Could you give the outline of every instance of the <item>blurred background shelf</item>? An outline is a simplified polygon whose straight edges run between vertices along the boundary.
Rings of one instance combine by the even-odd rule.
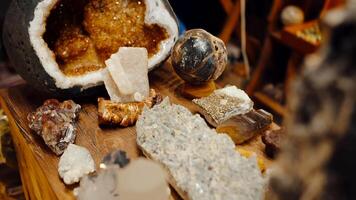
[[[283,105],[276,101],[272,98],[261,92],[255,92],[253,96],[258,102],[266,106],[270,109],[274,111],[276,113],[284,117],[287,115],[287,110],[284,105]]]

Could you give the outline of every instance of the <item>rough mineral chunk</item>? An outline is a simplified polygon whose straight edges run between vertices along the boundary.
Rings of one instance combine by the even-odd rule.
[[[52,99],[45,101],[43,105],[36,110],[36,112],[30,113],[28,116],[29,123],[29,127],[42,137],[47,146],[57,155],[61,155],[66,148],[69,144],[74,143],[76,135],[76,130],[75,123],[77,119],[81,107],[77,104],[71,100],[62,102],[61,104],[58,100]]]
[[[243,115],[235,116],[224,122],[217,127],[217,132],[221,133],[225,133],[229,135],[236,144],[241,144],[245,142],[259,134],[260,134],[265,130],[272,124],[273,120],[273,115],[267,112],[262,109],[258,110],[253,110]]]
[[[209,128],[205,121],[198,115],[193,115],[187,108],[177,105],[171,105],[167,97],[162,103],[149,110],[145,110],[139,119],[136,125],[137,135],[137,143],[147,156],[163,164],[168,171],[171,177],[170,182],[181,195],[188,199],[195,200],[234,199],[241,199],[254,200],[263,198],[265,182],[257,165],[256,158],[245,158],[235,151],[235,145],[231,139],[226,134],[217,134],[215,130]]]
[[[111,55],[110,59],[106,60],[105,62],[107,66],[108,70],[118,89],[122,95],[129,95],[132,97],[131,101],[141,101],[148,97],[149,95],[148,67],[148,60],[147,49],[143,48],[123,47],[115,54]]]
[[[269,157],[274,158],[280,152],[281,144],[283,140],[285,137],[285,129],[284,128],[277,130],[272,130],[274,131],[269,130],[265,131],[262,136],[262,140],[265,145],[265,152]]]
[[[133,100],[132,95],[123,95],[118,88],[112,77],[107,69],[105,69],[104,71],[103,69],[102,75],[105,87],[109,96],[111,101],[116,102],[129,102]]]
[[[106,100],[102,98],[98,98],[98,119],[100,125],[117,125],[125,127],[130,126],[135,124],[144,107],[146,106],[150,108],[157,103],[161,102],[162,98],[160,94],[156,93],[155,90],[151,89],[149,97],[142,102],[119,103]]]
[[[60,159],[58,167],[58,171],[60,176],[63,180],[65,184],[72,184],[78,182],[85,175],[95,171],[95,166],[94,161],[90,153],[86,148],[82,147],[72,144],[70,144],[66,150],[64,152]]]
[[[253,103],[246,93],[242,90],[239,89],[235,86],[228,86],[224,88],[214,91],[210,96],[199,99],[194,99],[192,102],[199,106],[199,111],[212,126],[216,127],[223,122],[227,120],[233,116],[240,115],[250,112],[253,108]]]

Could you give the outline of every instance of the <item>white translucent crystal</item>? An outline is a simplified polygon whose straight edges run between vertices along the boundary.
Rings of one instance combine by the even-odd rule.
[[[215,92],[219,94],[225,94],[232,97],[239,98],[246,102],[252,101],[251,100],[247,94],[242,90],[238,88],[235,86],[227,86],[221,89],[216,90]]]
[[[223,88],[216,90],[215,93],[223,95],[224,94],[234,98],[236,98],[243,102],[241,104],[239,107],[239,110],[241,110],[241,113],[246,113],[252,110],[253,108],[253,102],[250,98],[246,93],[246,92],[240,89],[235,86],[227,86]]]
[[[76,196],[78,200],[120,200],[117,183],[118,183],[118,176],[119,166],[115,165],[111,165],[104,170],[99,171],[99,173],[95,175],[90,175],[84,176],[80,182],[80,186],[73,191]]]
[[[70,144],[64,152],[60,159],[58,167],[58,171],[60,176],[63,180],[65,184],[72,184],[77,182],[85,175],[95,171],[95,166],[94,161],[90,153],[86,148],[78,146],[73,144]]]
[[[119,90],[116,84],[112,78],[108,70],[106,68],[102,73],[102,75],[104,82],[105,87],[109,95],[111,101],[118,102],[129,102],[133,100],[132,95],[123,95]]]
[[[118,184],[118,192],[121,198],[121,199],[136,200],[150,199],[155,200],[169,200],[170,191],[168,185],[166,181],[166,175],[164,170],[160,164],[146,159],[140,158],[133,161],[126,167],[120,170],[118,174],[119,175]]]
[[[114,81],[118,91],[116,96],[130,96],[131,99],[122,98],[120,102],[135,101],[141,101],[149,95],[148,65],[148,54],[146,48],[125,47],[121,47],[117,53],[111,55],[110,59],[106,60],[105,63],[113,81]]]
[[[263,199],[265,181],[258,167],[257,162],[255,157],[249,158],[245,158],[235,151],[235,146],[230,137],[224,134],[217,134],[214,129],[210,129],[204,120],[198,115],[193,115],[189,110],[182,106],[178,105],[171,105],[167,97],[162,103],[149,110],[146,109],[140,117],[136,125],[138,145],[155,160],[160,162],[166,167],[180,189],[187,192],[189,199],[194,200],[236,199],[253,200]]]
[[[108,165],[100,170],[98,173],[85,176],[80,182],[80,186],[74,190],[74,194],[76,195],[78,200],[147,200],[168,200],[170,192],[166,179],[166,175],[164,170],[159,164],[147,159],[139,158],[131,162],[123,168],[120,168],[119,165]]]

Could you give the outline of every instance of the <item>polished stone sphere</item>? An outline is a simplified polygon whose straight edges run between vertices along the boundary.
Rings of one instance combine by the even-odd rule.
[[[304,13],[299,7],[290,5],[292,6],[290,6],[285,7],[282,11],[281,16],[282,23],[287,26],[290,25],[300,24],[303,23],[304,19]]]
[[[227,63],[227,51],[224,42],[218,38],[212,35],[204,30],[200,29],[194,29],[186,32],[177,42],[173,48],[171,58],[174,69],[179,76],[185,81],[191,84],[196,85],[202,84],[212,80],[216,80],[224,71]]]

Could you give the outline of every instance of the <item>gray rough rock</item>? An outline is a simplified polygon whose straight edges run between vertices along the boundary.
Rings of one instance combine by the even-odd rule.
[[[149,110],[146,109],[140,117],[136,125],[138,145],[155,160],[160,162],[166,167],[173,178],[178,188],[187,193],[190,200],[237,199],[252,200],[263,199],[265,181],[257,165],[256,158],[245,158],[235,151],[235,146],[232,140],[226,134],[217,134],[215,130],[209,128],[205,121],[198,115],[192,115],[190,111],[184,107],[179,105],[171,105],[167,97],[162,103]]]

